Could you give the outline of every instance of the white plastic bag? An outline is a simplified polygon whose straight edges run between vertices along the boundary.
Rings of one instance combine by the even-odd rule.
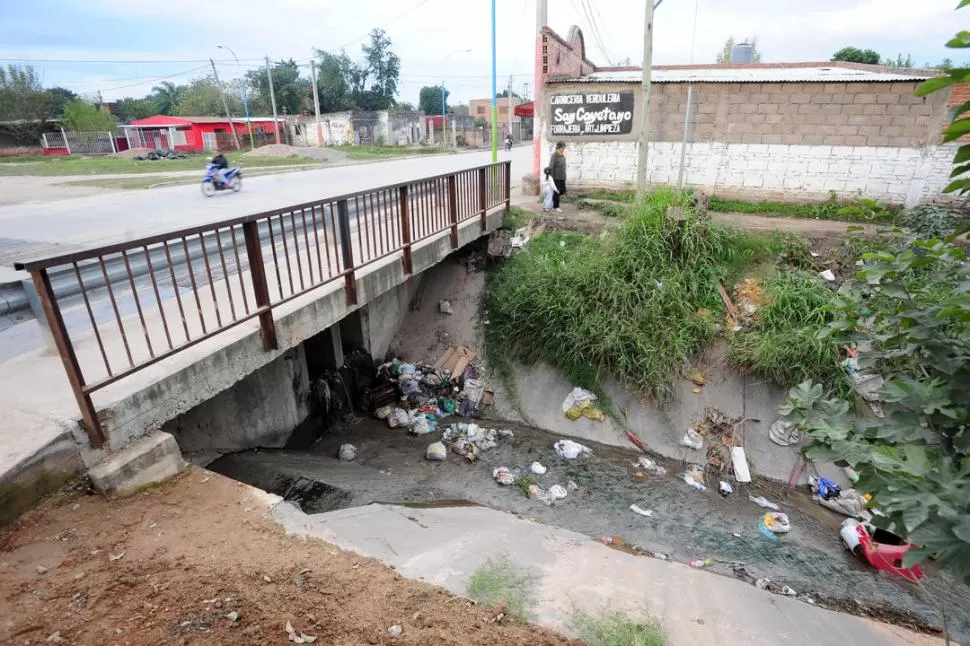
[[[706,491],[706,487],[703,483],[699,482],[694,478],[693,474],[694,472],[689,471],[685,471],[683,475],[683,479],[685,483],[694,488],[700,491]]]
[[[591,451],[588,447],[568,439],[567,439],[557,441],[554,445],[556,453],[561,457],[567,459],[574,459],[583,453],[591,453]]]
[[[547,468],[537,461],[532,463],[530,467],[530,471],[534,474],[538,475],[542,475],[547,472]]]
[[[427,447],[426,454],[426,459],[430,461],[445,461],[447,454],[447,450],[444,444],[440,442],[434,442]]]
[[[596,395],[580,387],[574,387],[572,391],[565,398],[562,405],[562,412],[564,413],[575,406],[580,408],[587,402],[594,401],[597,399]]]
[[[695,450],[699,450],[703,448],[703,437],[692,428],[688,428],[683,438],[680,440],[680,444]]]
[[[756,496],[749,495],[749,501],[753,502],[763,508],[774,510],[776,511],[780,509],[778,505],[774,503],[769,501],[762,496],[754,497]]]

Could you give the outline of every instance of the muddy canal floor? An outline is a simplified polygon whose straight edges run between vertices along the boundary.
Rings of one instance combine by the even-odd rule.
[[[450,452],[445,462],[429,462],[423,457],[428,444],[440,439],[440,431],[420,438],[367,419],[353,425],[339,425],[307,450],[255,450],[222,457],[208,468],[292,499],[310,514],[376,502],[428,505],[479,504],[595,537],[619,536],[628,545],[668,555],[671,560],[715,559],[710,571],[731,577],[733,564],[740,561],[754,578],[768,577],[774,584],[791,586],[803,601],[916,629],[938,631],[941,627],[938,603],[946,608],[951,638],[970,644],[970,590],[929,564],[922,588],[898,577],[873,570],[844,550],[837,536],[842,517],[814,504],[808,495],[774,483],[735,486],[735,493],[724,499],[710,488],[702,493],[688,487],[681,478],[683,463],[659,458],[669,473],[638,478],[633,463],[640,453],[586,442],[594,451],[573,461],[557,457],[552,445],[561,436],[505,422],[482,422],[482,426],[512,429],[514,437],[483,453],[475,464]],[[492,470],[501,465],[525,475],[534,460],[549,468],[543,476],[533,476],[542,488],[574,482],[579,488],[552,506],[526,496],[516,487],[502,487],[492,480]],[[792,532],[775,540],[764,537],[757,527],[763,510],[748,500],[748,494],[762,495],[780,505],[791,521]],[[351,442],[359,449],[356,461],[347,464],[335,459],[340,445]],[[631,512],[631,503],[654,513],[649,518]]]

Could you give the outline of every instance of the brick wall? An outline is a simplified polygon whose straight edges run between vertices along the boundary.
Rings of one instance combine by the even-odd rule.
[[[547,27],[543,29],[542,56],[542,69],[543,79],[570,78],[576,78],[588,75],[595,71],[596,66],[586,58],[584,37],[581,30],[577,27],[571,28],[567,38],[563,38]]]

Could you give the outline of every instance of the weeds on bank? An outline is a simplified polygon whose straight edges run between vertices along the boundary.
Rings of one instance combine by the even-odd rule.
[[[832,318],[831,308],[835,305],[836,296],[824,281],[811,273],[795,270],[778,273],[766,279],[763,286],[763,303],[751,328],[732,333],[728,337],[728,359],[742,369],[756,372],[784,387],[791,387],[808,379],[820,380],[847,396],[851,393],[851,384],[839,364],[840,345],[830,336],[820,337],[819,333],[827,327]]]
[[[496,559],[490,559],[472,574],[467,584],[467,595],[477,603],[488,606],[505,605],[511,615],[521,620],[528,620],[531,615],[531,609],[536,600],[536,579],[513,565],[507,555]]]
[[[596,392],[605,408],[609,405],[601,380],[608,374],[660,400],[670,395],[673,379],[685,361],[703,350],[716,332],[712,317],[697,314],[701,309],[718,312],[724,309],[715,285],[728,284],[754,261],[781,251],[780,239],[747,234],[694,215],[687,206],[688,196],[661,190],[630,207],[630,214],[616,231],[599,238],[547,233],[530,242],[527,252],[509,259],[491,274],[484,303],[489,322],[486,340],[513,359],[529,364],[543,359],[559,367],[574,383]],[[681,222],[665,217],[668,205],[684,206],[689,216]]]
[[[889,224],[895,221],[899,214],[898,210],[887,207],[876,200],[861,198],[849,202],[839,201],[834,195],[824,202],[802,203],[791,203],[764,201],[751,201],[728,199],[712,196],[708,204],[709,210],[716,212],[741,213],[783,216],[798,218],[836,220],[843,221],[881,223]]]
[[[619,612],[597,617],[578,611],[573,617],[571,622],[572,626],[578,633],[578,638],[591,646],[665,646],[666,638],[661,628],[653,623],[643,623],[637,622]]]
[[[501,228],[511,230],[513,232],[529,223],[533,217],[532,213],[519,207],[512,207],[504,216]]]

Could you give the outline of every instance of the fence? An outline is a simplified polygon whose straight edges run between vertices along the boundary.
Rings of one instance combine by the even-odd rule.
[[[116,135],[110,132],[79,132],[62,130],[61,132],[43,133],[42,138],[42,147],[46,150],[65,150],[67,154],[88,155],[104,155],[118,152],[116,141]]]
[[[106,439],[91,398],[92,393],[246,321],[258,318],[264,350],[277,348],[273,309],[341,278],[347,304],[357,304],[356,272],[376,261],[400,253],[405,275],[412,274],[412,245],[435,235],[450,231],[451,248],[457,248],[459,224],[479,217],[484,232],[488,210],[510,203],[510,161],[465,170],[110,245],[16,264],[16,269],[29,271],[80,411],[84,427],[93,446],[100,447]],[[76,280],[93,341],[87,330],[69,332],[64,317],[67,307],[53,292],[51,274]],[[138,313],[123,318],[121,310]]]

